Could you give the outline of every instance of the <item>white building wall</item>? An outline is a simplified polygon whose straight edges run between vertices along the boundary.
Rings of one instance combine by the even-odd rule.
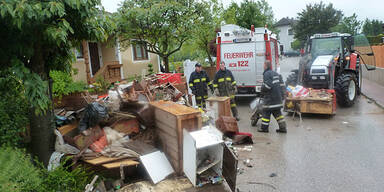
[[[279,39],[280,45],[283,45],[284,47],[284,52],[293,50],[292,49],[291,46],[291,44],[294,40],[294,35],[289,35],[288,30],[292,28],[291,27],[290,25],[287,25],[283,26],[278,26],[277,28],[280,30],[279,35]],[[280,52],[280,49],[279,50]]]

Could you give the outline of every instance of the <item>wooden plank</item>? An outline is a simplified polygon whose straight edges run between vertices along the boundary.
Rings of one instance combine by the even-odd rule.
[[[156,124],[157,128],[167,133],[171,136],[175,138],[177,137],[177,131],[175,130],[178,130],[174,127],[171,127],[165,123],[161,121],[156,121]]]
[[[227,183],[230,187],[231,191],[234,192],[236,191],[237,169],[238,165],[238,160],[237,158],[228,147],[224,144],[223,157],[222,173]]]
[[[331,114],[333,113],[332,102],[319,102],[305,101],[301,101],[300,104],[300,112],[305,113],[325,114]]]
[[[170,113],[174,115],[179,116],[187,114],[199,112],[198,110],[184,105],[179,104],[169,101],[164,101],[163,100],[159,101],[151,102],[150,104],[155,107],[162,110]]]
[[[98,157],[94,159],[88,160],[84,160],[84,162],[94,165],[98,165],[111,162],[114,161],[128,158],[126,157],[118,157],[114,158],[102,156]]]
[[[216,102],[223,102],[230,99],[229,97],[224,97],[212,96],[214,97],[210,97],[205,101]]]
[[[163,111],[159,109],[155,109],[155,116],[156,122],[159,121],[160,121],[167,125],[171,127],[175,127],[176,125],[177,120],[176,116],[173,115],[165,111]]]
[[[120,166],[120,165],[129,166],[134,166],[139,164],[139,162],[134,160],[129,159],[127,160],[123,160],[116,162],[104,164],[102,164],[102,166],[108,169],[117,168],[121,167]]]
[[[173,149],[177,154],[178,150],[178,140],[176,138],[166,134],[165,132],[159,131],[158,130],[158,134],[159,136],[162,140],[165,147]]]
[[[65,125],[61,127],[58,128],[58,131],[63,135],[65,135],[78,127],[78,123],[76,122],[77,123]]]

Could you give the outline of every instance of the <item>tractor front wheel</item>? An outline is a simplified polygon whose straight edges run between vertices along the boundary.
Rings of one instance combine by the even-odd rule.
[[[337,77],[336,80],[335,87],[336,93],[336,97],[338,104],[344,107],[350,107],[354,104],[357,97],[358,89],[357,79],[354,73],[343,73]]]

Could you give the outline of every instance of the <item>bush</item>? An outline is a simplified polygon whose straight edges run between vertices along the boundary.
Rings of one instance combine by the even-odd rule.
[[[30,155],[26,155],[25,151],[19,149],[5,148],[0,148],[0,192],[55,192],[59,191],[64,192],[82,192],[91,179],[89,172],[82,167],[78,167],[70,172],[64,161],[61,165],[52,171],[47,171],[39,162],[37,166],[33,165]]]
[[[61,71],[52,70],[49,74],[53,81],[52,92],[54,97],[56,97],[60,98],[63,96],[73,93],[85,91],[86,84],[83,82],[74,82],[72,78],[70,73],[65,72]]]
[[[2,71],[4,72],[0,72],[0,85],[1,89],[0,106],[0,147],[8,146],[19,147],[21,144],[21,133],[25,132],[28,122],[28,102],[24,94],[24,89],[23,85],[20,80],[19,80],[9,72]]]
[[[0,148],[0,191],[5,192],[29,192],[42,191],[41,188],[43,180],[40,174],[40,170],[32,164],[30,156],[26,155],[25,156],[25,152],[19,149],[5,148]]]
[[[370,45],[379,45],[383,43],[383,39],[382,39],[384,36],[384,34],[379,34],[381,35],[373,36],[367,36],[368,42],[369,40]]]

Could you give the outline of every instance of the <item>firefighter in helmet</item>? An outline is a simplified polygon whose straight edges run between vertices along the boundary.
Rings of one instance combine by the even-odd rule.
[[[213,87],[207,74],[203,69],[202,71],[202,67],[200,63],[196,63],[195,66],[195,70],[190,76],[189,82],[189,86],[195,96],[196,100],[196,104],[197,104],[199,108],[205,108],[205,101],[208,97],[208,86],[209,86],[212,93],[213,93]]]
[[[283,116],[281,112],[281,108],[283,107],[283,101],[285,93],[285,86],[283,81],[281,75],[276,72],[272,70],[272,63],[268,60],[264,63],[263,84],[261,88],[261,93],[263,96],[264,105],[263,108],[262,121],[261,128],[257,130],[260,132],[269,132],[268,129],[270,121],[271,113],[278,122],[279,129],[275,131],[281,133],[286,133],[287,131],[286,127],[286,123]]]
[[[230,97],[231,109],[233,115],[236,119],[238,121],[240,120],[236,106],[235,100],[236,86],[236,82],[230,70],[226,69],[224,60],[223,62],[222,60],[220,63],[220,68],[215,75],[215,77],[213,81],[213,87],[218,89],[218,94],[216,91],[216,95],[221,96],[226,96]]]

